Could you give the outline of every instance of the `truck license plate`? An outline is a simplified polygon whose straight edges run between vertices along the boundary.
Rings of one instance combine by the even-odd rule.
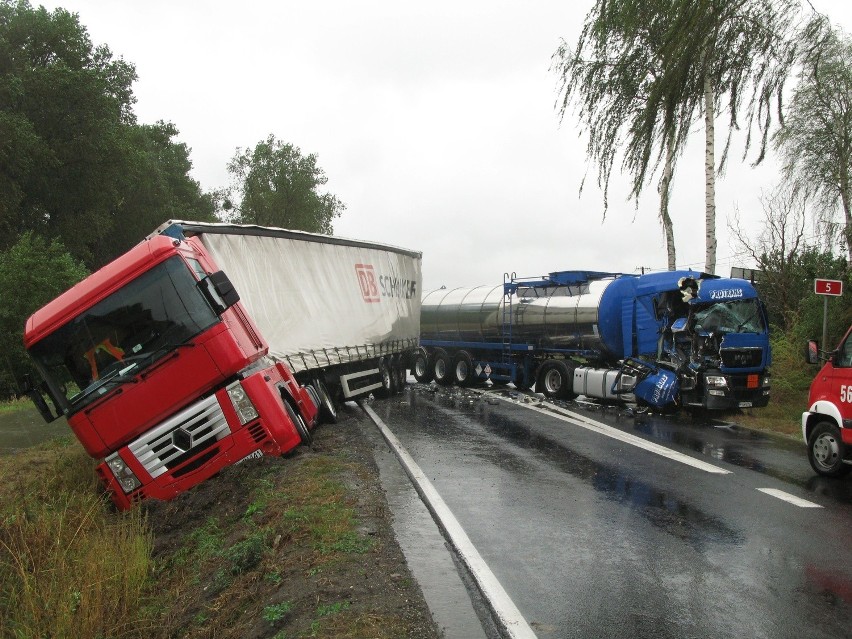
[[[748,401],[744,401],[738,403],[739,408],[745,408],[752,407],[752,402]]]
[[[259,449],[255,451],[242,458],[241,460],[237,461],[235,465],[251,459],[257,459],[263,456],[263,450]]]

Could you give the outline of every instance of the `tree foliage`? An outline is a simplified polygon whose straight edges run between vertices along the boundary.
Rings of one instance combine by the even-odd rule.
[[[772,326],[776,329],[785,332],[796,329],[809,333],[815,327],[808,325],[806,329],[802,326],[803,320],[811,314],[808,308],[814,297],[813,288],[815,278],[842,279],[845,268],[844,262],[833,255],[830,248],[814,242],[809,231],[807,199],[802,191],[788,186],[761,196],[763,215],[760,232],[754,237],[748,237],[741,227],[738,213],[730,224],[733,239],[738,245],[738,253],[749,256],[761,274],[760,283],[761,296],[767,308]]]
[[[317,156],[313,154],[303,156],[299,148],[291,144],[277,140],[274,135],[269,135],[266,140],[260,142],[252,149],[238,150],[228,166],[234,185],[224,202],[225,215],[235,222],[280,227],[329,234],[333,232],[332,222],[345,209],[345,205],[334,195],[318,192],[318,188],[328,182],[324,172],[317,164]],[[232,204],[238,198],[238,204]],[[234,207],[229,211],[229,205]]]
[[[22,374],[33,371],[24,350],[22,338],[25,321],[33,312],[87,275],[85,267],[71,257],[63,245],[57,241],[48,241],[28,231],[21,236],[15,244],[0,253],[0,355],[0,397],[18,394]]]
[[[715,200],[714,114],[721,109],[729,113],[729,133],[718,169],[724,168],[732,132],[739,128],[742,115],[747,124],[746,152],[751,147],[753,126],[761,133],[757,162],[763,158],[776,100],[779,107],[784,83],[797,54],[792,35],[800,7],[796,0],[598,0],[587,16],[577,45],[571,50],[565,44],[555,53],[556,69],[561,79],[559,108],[561,115],[575,101],[582,124],[589,136],[587,153],[598,165],[598,181],[606,194],[616,158],[622,157],[621,168],[630,174],[632,183],[631,197],[638,198],[647,181],[652,178],[662,161],[665,165],[661,196],[667,198],[669,176],[698,114],[705,113],[706,154],[705,217],[707,248],[705,271],[715,271]],[[665,202],[661,203],[661,218],[666,210]]]
[[[216,221],[214,206],[211,194],[203,192],[199,183],[189,176],[192,165],[189,155],[190,150],[186,145],[175,140],[178,132],[174,124],[161,121],[153,125],[133,125],[125,131],[127,148],[131,151],[117,187],[122,196],[111,208],[109,241],[91,247],[95,265],[101,265],[133,246],[168,219],[189,219],[199,221]]]
[[[843,215],[839,236],[845,246],[848,259],[852,264],[852,40],[823,22],[820,29],[814,32],[811,46],[800,73],[799,82],[792,99],[784,127],[776,134],[774,140],[784,158],[784,176],[807,196],[814,197],[823,213],[821,220],[824,229],[836,228],[834,217],[839,205]]]
[[[22,231],[32,231],[45,237],[61,239],[71,254],[95,269],[130,246],[121,234],[136,233],[134,243],[154,228],[150,226],[140,236],[138,222],[144,206],[148,219],[181,209],[187,217],[212,216],[212,203],[202,197],[199,186],[188,175],[188,149],[170,140],[177,132],[172,125],[137,126],[132,109],[135,100],[131,87],[137,76],[133,64],[114,57],[107,46],[94,46],[77,16],[62,9],[35,9],[26,1],[0,0],[0,249],[10,246]]]
[[[43,8],[32,9],[28,3],[5,0],[0,5],[0,129],[0,159],[5,183],[2,214],[3,231],[14,231],[6,237],[15,237],[19,229],[30,230],[52,237],[62,237],[73,254],[85,256],[92,239],[100,240],[107,228],[110,205],[118,199],[116,184],[117,173],[125,163],[126,151],[121,142],[123,127],[133,123],[131,83],[136,79],[134,66],[121,60],[114,60],[107,46],[94,48],[86,32],[75,16],[62,9],[49,12]]]
[[[42,7],[35,9],[25,0],[0,0],[0,329],[0,395],[17,391],[16,381],[29,367],[20,341],[27,316],[82,277],[86,270],[96,269],[134,245],[168,218],[215,220],[212,200],[190,176],[189,148],[176,141],[177,129],[171,123],[137,124],[133,111],[132,82],[137,78],[133,64],[113,57],[107,46],[94,46],[77,16],[61,9],[50,12]]]

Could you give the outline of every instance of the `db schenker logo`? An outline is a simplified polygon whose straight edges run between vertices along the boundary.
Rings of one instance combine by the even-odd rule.
[[[381,275],[377,277],[374,267],[370,264],[355,264],[356,272],[360,289],[363,299],[366,303],[373,303],[380,302],[382,297],[406,299],[411,299],[417,295],[417,285],[416,281],[393,275]]]
[[[368,264],[355,264],[356,271],[360,288],[364,301],[368,303],[379,302],[380,298],[375,272],[373,266]]]

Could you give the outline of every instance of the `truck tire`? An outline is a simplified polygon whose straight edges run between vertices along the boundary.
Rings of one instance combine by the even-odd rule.
[[[832,423],[824,421],[816,425],[810,435],[808,442],[808,456],[812,468],[821,475],[835,478],[845,476],[852,470],[852,466],[843,463],[844,453],[844,447],[838,427]]]
[[[336,423],[338,418],[337,410],[334,401],[330,395],[324,382],[320,378],[315,378],[311,384],[315,391],[319,400],[320,416],[323,422]]]
[[[291,405],[290,401],[284,398],[284,405],[289,417],[301,439],[302,444],[309,446],[312,445],[313,438],[302,417],[295,408]]]
[[[462,387],[470,386],[474,382],[475,376],[473,368],[473,358],[467,351],[461,350],[455,355],[453,366],[453,381],[458,385]]]
[[[429,383],[433,378],[433,372],[428,352],[424,348],[419,348],[414,354],[412,371],[415,378],[419,383]]]
[[[564,400],[573,398],[576,396],[573,391],[573,371],[564,361],[558,360],[550,360],[543,363],[539,371],[536,383],[536,391],[542,393],[548,398]]]
[[[433,354],[431,359],[432,365],[432,371],[434,379],[440,385],[448,386],[452,384],[454,380],[452,373],[452,361],[448,353],[442,349],[436,349]]]
[[[379,363],[379,373],[381,381],[381,387],[377,389],[373,392],[374,396],[382,399],[390,397],[394,393],[395,385],[393,375],[391,371],[391,367],[387,358],[382,358]]]
[[[407,369],[405,359],[405,357],[401,354],[395,358],[392,371],[397,393],[402,393],[407,385]]]
[[[515,370],[515,373],[513,377],[512,382],[517,390],[522,391],[528,391],[534,382],[527,381],[525,376],[523,367],[518,366]]]

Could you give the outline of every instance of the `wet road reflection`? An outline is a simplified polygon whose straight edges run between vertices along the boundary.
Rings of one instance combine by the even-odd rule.
[[[407,447],[463,524],[496,574],[511,583],[511,594],[541,637],[827,637],[846,636],[852,624],[852,611],[846,587],[852,580],[852,551],[849,546],[852,511],[847,487],[814,480],[800,446],[723,423],[682,424],[669,417],[629,415],[625,410],[572,404],[564,407],[619,429],[733,470],[731,475],[710,474],[526,408],[523,394],[511,403],[467,390],[411,385],[402,398],[374,407]],[[822,509],[807,512],[756,491],[758,487],[777,487],[793,493],[809,490],[825,496]]]

